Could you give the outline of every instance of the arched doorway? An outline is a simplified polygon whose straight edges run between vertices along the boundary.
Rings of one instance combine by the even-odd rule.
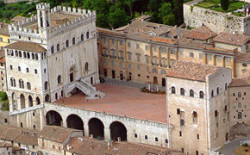
[[[40,105],[40,98],[38,97],[36,97],[36,105]]]
[[[68,116],[66,122],[67,120],[67,127],[70,128],[81,130],[84,130],[83,126],[83,122],[81,118],[78,116],[74,114],[72,114]]]
[[[166,85],[166,79],[164,78],[162,78],[162,87],[165,87]]]
[[[127,130],[125,126],[121,123],[116,121],[117,122],[113,122],[110,126],[111,139],[117,141],[118,141],[118,137],[120,137],[121,141],[127,141]]]
[[[21,109],[24,109],[25,107],[25,98],[23,94],[20,95]]]
[[[57,112],[52,110],[48,112],[47,111],[46,118],[46,125],[51,125],[62,126],[63,123],[61,115]]]
[[[153,84],[158,84],[158,80],[156,76],[154,76],[153,79]]]
[[[74,76],[75,68],[76,67],[71,67],[70,70],[70,74],[68,75],[70,75],[69,79],[70,77],[70,82],[73,82],[74,80],[74,78],[75,74]]]
[[[93,119],[90,119],[88,124],[89,126],[89,136],[92,135],[93,135],[94,138],[100,139],[104,139],[104,126],[101,120],[100,120],[96,118],[91,118]]]

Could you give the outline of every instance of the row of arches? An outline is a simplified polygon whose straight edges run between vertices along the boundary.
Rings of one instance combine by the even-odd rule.
[[[111,137],[109,137],[113,140],[118,141],[118,139],[119,137],[121,141],[127,141],[127,130],[125,126],[125,125],[120,122],[116,121],[115,121],[111,123],[109,127],[110,129],[110,133]],[[93,138],[102,139],[104,139],[104,125],[103,123],[100,119],[96,118],[91,118],[88,122],[88,124],[89,136],[93,135]],[[66,118],[66,123],[68,128],[78,129],[79,130],[83,130],[84,132],[84,123],[81,118],[78,115],[72,114]],[[50,125],[63,126],[63,121],[61,115],[57,112],[52,110],[46,113],[46,125]]]
[[[185,96],[185,94],[186,92],[184,88],[180,88],[180,95]],[[194,97],[194,93],[195,95],[194,90],[190,89],[189,91],[189,95],[190,97]],[[204,92],[203,91],[199,91],[199,98],[203,99],[204,97]],[[172,94],[176,94],[176,89],[173,85],[171,88],[171,92]]]
[[[22,58],[37,60],[39,60],[39,55],[40,55],[42,60],[45,58],[46,58],[46,52],[39,54],[35,53],[22,51],[13,50],[9,50],[7,51],[8,55],[9,55]]]
[[[33,98],[30,94],[27,98],[26,100],[26,98],[22,93],[20,96],[20,108],[22,109],[34,106],[34,103]],[[17,110],[17,108],[15,104],[16,104],[16,99],[17,101],[15,93],[12,93],[12,100],[13,110]],[[35,103],[36,105],[40,105],[41,103],[40,98],[38,97],[35,98]],[[28,105],[26,105],[26,102],[28,102]]]

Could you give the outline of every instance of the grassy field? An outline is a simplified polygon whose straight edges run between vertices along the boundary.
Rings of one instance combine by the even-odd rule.
[[[205,8],[209,8],[209,9],[221,12],[230,12],[234,11],[238,9],[241,9],[243,5],[247,4],[244,2],[237,1],[231,0],[230,1],[229,7],[227,11],[225,11],[221,8],[220,4],[220,0],[205,0],[205,1],[198,3],[197,6]]]

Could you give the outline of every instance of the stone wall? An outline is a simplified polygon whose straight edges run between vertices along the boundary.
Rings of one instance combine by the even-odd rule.
[[[63,122],[63,127],[67,127],[67,123],[66,121],[68,116],[72,114],[74,114],[78,116],[82,119],[84,126],[84,134],[85,136],[89,136],[89,130],[88,123],[91,118],[97,118],[102,121],[102,122],[104,126],[104,136],[105,140],[110,140],[111,137],[110,132],[110,127],[111,123],[116,121],[120,122],[126,127],[127,131],[127,140],[130,142],[144,143],[147,144],[165,147],[169,146],[167,142],[166,144],[166,140],[168,143],[168,125],[163,123],[161,123],[145,120],[141,120],[134,118],[130,118],[125,116],[121,116],[109,114],[102,112],[88,111],[88,110],[72,108],[73,107],[68,107],[60,105],[45,103],[44,116],[44,120],[45,118],[47,113],[48,112],[52,110],[57,112],[61,115]],[[147,135],[148,139],[145,139],[145,135]],[[158,139],[158,141],[155,141],[156,136]],[[135,134],[137,134],[137,137],[135,137]]]
[[[186,2],[183,6],[184,17],[184,21],[187,26],[194,27],[198,27],[203,25],[201,24],[204,24],[213,31],[217,33],[222,32],[229,32],[231,33],[236,31],[243,32],[248,35],[250,35],[250,16],[246,17],[240,17],[216,11],[211,10],[196,6],[194,5],[201,1],[202,0],[198,0],[200,1],[194,1],[187,3]]]

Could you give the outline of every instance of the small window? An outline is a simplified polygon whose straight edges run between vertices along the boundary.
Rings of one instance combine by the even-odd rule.
[[[182,132],[180,130],[179,135],[181,138],[182,136]]]
[[[165,139],[165,143],[168,143],[168,139]]]
[[[197,138],[199,141],[199,134],[197,134]]]
[[[53,55],[54,51],[54,46],[52,46],[51,48],[51,52]]]
[[[34,73],[37,74],[37,69],[34,69]]]
[[[171,89],[171,93],[174,94],[176,93],[175,89],[176,88],[172,86]]]
[[[70,41],[66,40],[66,47],[69,47],[69,42]]]
[[[218,115],[218,111],[216,109],[215,113],[215,117],[219,116]]]
[[[212,89],[211,93],[211,97],[214,97],[214,91]]]
[[[75,45],[75,37],[73,37],[72,40],[72,44]]]
[[[219,87],[217,87],[217,94],[219,94]]]
[[[81,35],[81,41],[85,40],[84,39],[84,35],[82,33]],[[105,41],[106,43],[106,38]]]
[[[156,137],[155,136],[155,141],[158,142],[158,138]]]
[[[145,137],[146,141],[148,138],[148,136],[146,134]]]
[[[194,58],[192,57],[194,57],[194,53],[191,52],[190,55],[190,57]]]
[[[134,136],[136,139],[138,137],[136,133],[135,132]]]
[[[26,72],[28,73],[29,72],[29,68],[26,68]]]
[[[203,99],[204,97],[204,93],[205,92],[201,91],[199,93],[200,98]]]
[[[185,95],[185,91],[184,88],[182,88],[180,89],[181,95],[185,96],[183,95]]]
[[[177,115],[180,115],[180,109],[177,109]]]
[[[57,44],[57,51],[60,51],[60,44]]]
[[[190,97],[194,97],[194,92],[191,88],[190,93]]]

